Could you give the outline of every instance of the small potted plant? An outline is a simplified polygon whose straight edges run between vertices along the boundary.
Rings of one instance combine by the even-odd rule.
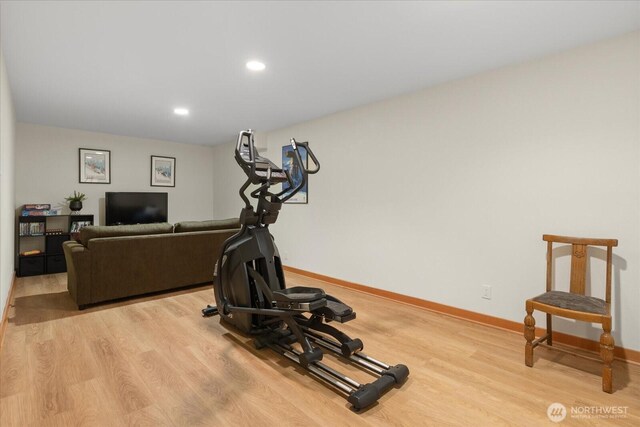
[[[65,198],[66,201],[69,202],[69,207],[72,212],[76,212],[81,210],[83,206],[82,201],[86,199],[86,195],[83,193],[74,191],[73,195]]]

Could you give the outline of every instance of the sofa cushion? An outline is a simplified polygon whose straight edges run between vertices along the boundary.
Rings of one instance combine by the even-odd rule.
[[[141,235],[164,234],[172,233],[173,229],[172,225],[168,223],[155,223],[151,224],[122,225],[114,226],[86,226],[81,229],[79,240],[85,247],[91,239],[110,237],[132,236]]]
[[[238,218],[229,218],[231,219],[199,221],[187,221],[176,223],[174,229],[175,233],[199,231],[222,230],[235,229],[240,227],[239,220]]]

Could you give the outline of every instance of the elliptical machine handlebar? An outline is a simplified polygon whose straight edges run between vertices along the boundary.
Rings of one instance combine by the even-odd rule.
[[[292,137],[290,141],[293,153],[291,160],[301,176],[296,185],[289,171],[276,165],[267,158],[260,156],[255,147],[253,130],[249,129],[239,132],[237,143],[235,149],[235,157],[237,162],[246,174],[248,179],[238,192],[245,203],[245,207],[249,208],[251,204],[245,193],[250,184],[256,184],[260,186],[251,193],[251,197],[259,199],[268,196],[273,197],[270,202],[283,203],[298,193],[306,184],[308,174],[316,174],[320,169],[320,163],[307,142],[298,142]],[[271,185],[279,183],[288,183],[288,187],[276,194],[269,192]],[[303,147],[315,165],[310,169],[308,163],[303,162],[299,147]]]
[[[286,194],[281,200],[283,202],[287,201],[300,191],[306,183],[308,173],[309,174],[316,174],[320,169],[320,164],[313,152],[310,148],[308,142],[297,142],[294,137],[290,139],[291,145],[295,154],[293,158],[299,168],[302,172],[301,180],[295,188],[287,188],[277,195],[279,196]],[[299,146],[303,146],[315,164],[313,169],[308,169],[308,164],[305,166],[299,151]]]
[[[253,130],[249,129],[248,130],[244,130],[239,133],[235,151],[235,157],[237,161],[243,169],[251,169],[246,173],[251,177],[255,175],[255,167],[256,163],[255,154],[255,149],[253,135]],[[243,151],[243,138],[247,137],[247,149]]]
[[[297,159],[298,163],[305,174],[313,174],[317,173],[320,169],[320,164],[318,160],[309,146],[309,142],[299,142],[294,139],[296,138],[291,138],[290,142],[296,154]],[[313,169],[309,169],[302,161],[301,157],[299,153],[298,146],[303,146],[313,161],[315,166]]]

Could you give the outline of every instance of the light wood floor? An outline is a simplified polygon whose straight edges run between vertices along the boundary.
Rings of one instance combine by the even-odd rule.
[[[342,326],[346,333],[363,339],[366,353],[389,363],[406,363],[412,372],[405,386],[388,392],[377,405],[361,413],[352,411],[344,399],[269,349],[255,351],[249,338],[225,329],[216,318],[201,318],[200,309],[214,299],[211,288],[207,287],[96,307],[79,313],[66,292],[66,274],[18,279],[0,359],[0,426],[104,426],[135,425],[163,426],[288,425],[533,425],[550,424],[545,411],[555,401],[568,407],[615,406],[628,407],[625,419],[578,419],[568,416],[563,425],[640,425],[640,366],[614,361],[614,395],[601,393],[600,364],[550,349],[537,348],[534,368],[524,366],[524,340],[521,335],[476,324],[290,274],[288,283],[324,287],[328,292],[352,304],[359,318]],[[364,382],[367,376],[328,356],[324,360]]]

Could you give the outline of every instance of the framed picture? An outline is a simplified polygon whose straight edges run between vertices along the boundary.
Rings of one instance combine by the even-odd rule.
[[[176,159],[172,157],[151,156],[151,186],[170,187],[175,187],[175,177]]]
[[[294,159],[295,154],[293,149],[290,145],[282,146],[282,161],[283,169],[288,170],[294,184],[294,188],[301,182],[303,175],[302,170]],[[301,190],[294,196],[284,203],[303,204],[308,204],[308,179],[307,181]],[[304,147],[298,146],[301,158],[305,167],[308,165],[308,155],[306,150]],[[289,184],[285,182],[282,185],[282,189],[285,190],[289,188]]]
[[[91,149],[81,148],[79,150],[79,182],[84,183],[111,184],[110,165],[110,150]]]
[[[70,233],[78,233],[83,227],[88,226],[92,225],[92,221],[72,221],[70,229]]]

